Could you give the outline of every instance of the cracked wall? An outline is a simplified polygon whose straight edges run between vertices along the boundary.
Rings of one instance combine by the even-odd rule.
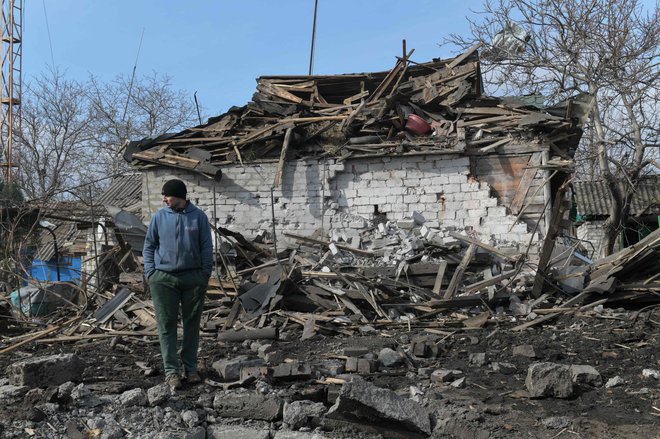
[[[508,213],[506,207],[500,205],[489,184],[470,174],[470,158],[456,154],[441,154],[398,157],[384,157],[353,159],[342,162],[305,159],[288,162],[285,167],[281,187],[274,189],[272,195],[276,229],[309,236],[322,227],[326,230],[336,229],[362,231],[382,221],[394,221],[410,218],[415,211],[424,215],[427,227],[452,228],[460,231],[473,228],[485,242],[509,242],[527,245],[533,237],[527,226]],[[145,171],[143,175],[143,210],[148,221],[150,213],[162,206],[160,192],[163,182],[170,178],[180,178],[187,182],[190,199],[214,220],[214,204],[216,224],[252,237],[263,230],[272,231],[271,190],[278,163],[265,163],[223,167],[223,179],[218,183],[195,174],[164,168]]]

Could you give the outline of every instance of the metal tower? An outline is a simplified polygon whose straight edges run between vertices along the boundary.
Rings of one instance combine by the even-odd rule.
[[[3,171],[2,175],[6,184],[12,181],[12,169],[18,165],[13,161],[13,149],[15,138],[20,132],[21,120],[21,84],[22,54],[23,0],[2,0],[2,52],[1,93],[2,115],[0,130],[0,136],[3,148],[0,165]]]

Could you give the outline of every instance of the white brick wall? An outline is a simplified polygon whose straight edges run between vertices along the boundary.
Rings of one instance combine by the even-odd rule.
[[[362,159],[343,162],[311,160],[290,161],[286,164],[281,187],[273,190],[276,229],[309,235],[321,228],[322,222],[326,233],[333,228],[362,228],[371,225],[376,208],[390,220],[397,220],[412,216],[413,211],[420,211],[429,223],[442,228],[452,226],[460,230],[471,225],[485,242],[495,241],[519,242],[524,237],[529,238],[527,226],[521,223],[515,224],[515,217],[506,213],[506,207],[497,205],[497,199],[490,196],[490,189],[486,183],[468,177],[470,165],[469,158],[455,155],[439,155]],[[162,205],[160,193],[163,183],[170,178],[180,178],[187,182],[190,199],[213,220],[213,187],[216,191],[215,210],[218,225],[235,230],[250,238],[262,229],[271,230],[271,201],[270,190],[278,164],[274,162],[244,166],[223,167],[223,179],[218,183],[188,172],[171,169],[151,169],[143,174],[143,208],[147,222],[152,212]]]

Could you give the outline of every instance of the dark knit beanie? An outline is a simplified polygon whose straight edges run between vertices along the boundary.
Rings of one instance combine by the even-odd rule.
[[[187,189],[183,181],[176,179],[171,179],[166,182],[163,186],[162,191],[162,196],[172,196],[184,199],[186,199]]]

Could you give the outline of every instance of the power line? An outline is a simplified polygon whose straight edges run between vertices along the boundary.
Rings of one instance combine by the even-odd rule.
[[[43,9],[47,32],[49,43],[51,58],[52,65],[53,69],[55,68],[54,55],[52,41],[49,25],[46,8],[45,4],[45,0],[42,0]]]
[[[131,79],[129,85],[128,94],[127,99],[122,117],[122,123],[125,119],[125,118],[131,97],[132,88],[136,72],[137,65],[140,53],[143,40],[144,32],[145,29],[143,28],[136,57],[132,72]]]

